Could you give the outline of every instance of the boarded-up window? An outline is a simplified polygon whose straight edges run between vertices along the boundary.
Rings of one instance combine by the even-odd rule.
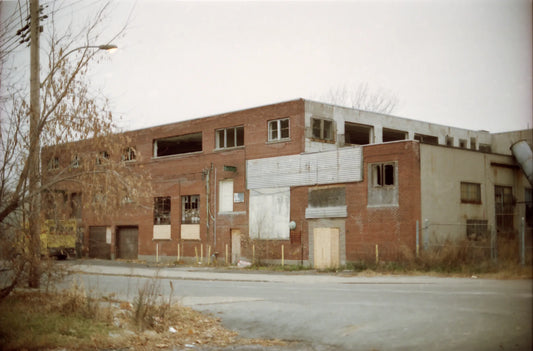
[[[254,239],[277,239],[288,240],[290,236],[289,224],[290,220],[290,188],[284,187],[282,188],[266,188],[250,190],[249,209],[249,215],[250,237]]]
[[[308,206],[313,208],[328,207],[343,206],[346,204],[345,197],[346,192],[344,187],[333,187],[335,188],[315,189],[310,189],[309,191]]]
[[[154,152],[154,157],[158,157],[182,154],[194,152],[198,152],[202,151],[202,132],[183,135],[168,137],[154,140],[153,144]]]
[[[233,202],[234,198],[233,191],[233,179],[228,179],[219,181],[219,212],[233,212]]]

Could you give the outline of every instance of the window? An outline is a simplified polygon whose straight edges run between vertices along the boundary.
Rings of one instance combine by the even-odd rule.
[[[186,195],[181,197],[182,201],[182,221],[181,219],[182,224],[196,224],[200,223],[200,214],[199,203],[200,199],[199,195]]]
[[[154,200],[154,225],[159,225],[170,224],[171,199],[170,197],[155,197]]]
[[[78,155],[74,155],[71,161],[71,167],[74,168],[79,168],[80,164],[79,156]]]
[[[512,234],[513,230],[514,214],[514,207],[515,201],[512,192],[512,187],[504,186],[495,186],[495,204],[496,224],[497,228],[496,228],[499,233],[506,234],[504,233]]]
[[[438,145],[438,137],[428,135],[418,134],[419,133],[415,134],[414,139],[422,143],[434,145]]]
[[[476,139],[475,137],[471,137],[470,140],[470,149],[475,150],[477,149],[476,144],[477,144]]]
[[[382,132],[382,138],[383,142],[388,142],[401,140],[405,140],[406,138],[406,132],[397,130],[389,129],[384,128]]]
[[[96,160],[96,164],[99,165],[101,165],[108,160],[109,160],[109,153],[106,151],[101,151],[97,156]]]
[[[467,140],[465,139],[459,139],[459,147],[462,148],[467,148]]]
[[[270,121],[268,123],[268,141],[276,141],[280,140],[289,139],[290,135],[289,122],[289,118],[285,119],[282,119]]]
[[[450,136],[446,136],[445,142],[446,140],[446,146],[453,147],[454,145],[454,138]]]
[[[234,198],[233,189],[233,179],[227,179],[219,181],[219,212],[233,212],[233,202]]]
[[[82,217],[82,202],[81,193],[72,193],[71,196],[71,217],[74,218],[81,219]]]
[[[484,144],[480,143],[479,146],[479,151],[487,153],[491,153],[491,145],[489,144]]]
[[[478,183],[461,182],[461,202],[464,203],[477,204],[481,204],[481,191],[480,184]]]
[[[467,219],[466,233],[468,240],[483,240],[488,238],[488,224],[487,220]]]
[[[312,138],[327,141],[334,141],[333,121],[329,120],[313,118],[311,120]]]
[[[361,125],[352,123],[345,123],[345,144],[360,145],[366,145],[371,143],[371,138],[372,126]]]
[[[393,186],[395,185],[395,169],[394,164],[390,163],[391,164],[372,164],[372,184],[374,187]]]
[[[168,137],[154,140],[153,145],[154,157],[159,157],[198,152],[202,151],[202,132],[183,135]]]
[[[48,170],[55,170],[59,169],[59,157],[53,157],[49,160],[48,165]]]
[[[135,161],[136,159],[136,152],[134,147],[129,147],[125,149],[122,155],[122,161],[127,161],[125,162],[131,161]]]
[[[236,147],[244,145],[244,126],[239,126],[235,127],[220,129],[216,130],[216,149],[223,149]]]

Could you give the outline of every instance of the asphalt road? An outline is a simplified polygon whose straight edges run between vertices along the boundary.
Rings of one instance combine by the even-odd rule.
[[[208,269],[176,268],[155,269],[150,267],[83,264],[73,266],[79,273],[67,279],[80,279],[87,289],[107,294],[114,293],[119,299],[132,300],[136,296],[138,288],[157,275],[162,295],[170,295],[172,281],[174,299],[197,310],[209,312],[221,318],[224,325],[247,337],[275,338],[302,341],[291,349],[327,350],[532,350],[532,317],[533,285],[531,280],[497,280],[450,278],[385,276],[379,277],[348,277],[318,274],[287,274],[225,273]]]

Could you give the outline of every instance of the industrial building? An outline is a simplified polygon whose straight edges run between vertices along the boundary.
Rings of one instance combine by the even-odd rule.
[[[170,261],[217,260],[235,264],[241,258],[265,262],[299,263],[320,268],[377,258],[388,261],[401,259],[403,253],[443,242],[473,240],[484,242],[503,236],[516,237],[523,217],[531,237],[532,217],[531,152],[533,130],[492,134],[488,131],[463,129],[299,99],[139,130],[124,132],[131,144],[123,161],[141,167],[150,174],[149,180],[153,193],[153,208],[139,207],[118,208],[104,216],[94,216],[87,207],[79,206],[80,236],[86,254],[91,257]],[[42,162],[55,168],[72,163],[73,154],[64,153]],[[83,188],[71,192],[83,203]],[[510,148],[516,144],[515,156]]]

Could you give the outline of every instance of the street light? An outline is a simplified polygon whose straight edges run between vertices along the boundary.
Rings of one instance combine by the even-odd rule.
[[[79,50],[89,49],[94,48],[94,49],[103,50],[107,51],[111,53],[117,50],[118,48],[116,45],[112,44],[104,44],[102,45],[93,45],[78,47],[71,50],[59,58],[58,63],[63,60],[69,55]],[[54,67],[40,84],[41,88],[43,87],[45,83],[52,75],[55,71],[55,67]]]

